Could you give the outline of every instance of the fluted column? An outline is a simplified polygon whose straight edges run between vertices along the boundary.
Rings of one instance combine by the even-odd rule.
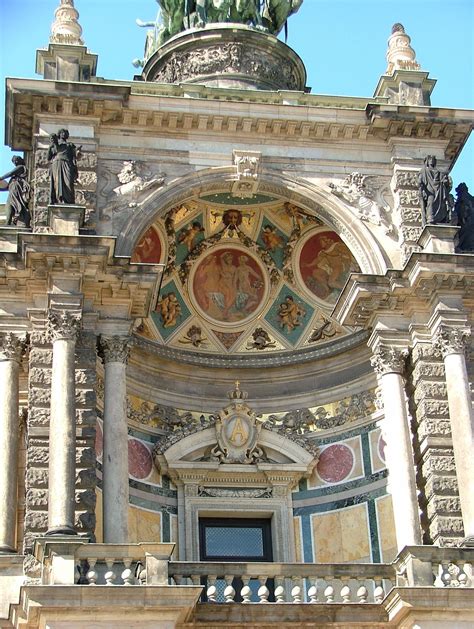
[[[421,543],[421,535],[412,444],[412,438],[409,424],[407,404],[405,396],[403,376],[407,350],[383,345],[379,345],[375,351],[371,362],[380,379],[382,391],[384,410],[383,431],[386,444],[386,461],[389,474],[388,485],[392,498],[398,552],[406,545],[417,545]]]
[[[450,421],[454,455],[465,537],[464,545],[474,546],[474,416],[472,408],[471,392],[468,377],[465,357],[465,353],[471,333],[469,329],[442,325],[438,329],[434,339],[434,345],[440,351],[444,361],[445,368]]]
[[[102,479],[103,501],[103,538],[105,543],[128,543],[128,506],[129,502],[128,445],[127,417],[126,406],[126,365],[128,357],[128,337],[118,336],[102,336],[100,340],[100,354],[104,363],[104,407],[103,430],[103,460]]]
[[[75,501],[75,465],[76,443],[75,394],[75,352],[76,338],[80,323],[80,315],[77,311],[59,310],[51,310],[49,316],[49,327],[52,337],[53,350],[51,392],[51,411],[49,445],[49,472],[48,535],[61,534],[76,534],[74,527]]]
[[[2,333],[0,337],[0,454],[1,465],[0,474],[0,553],[10,553],[15,552],[16,536],[18,462],[19,436],[19,370],[21,358],[25,345],[25,340],[12,333]]]

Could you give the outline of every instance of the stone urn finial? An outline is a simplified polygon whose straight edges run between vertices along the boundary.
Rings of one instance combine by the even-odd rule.
[[[402,24],[397,23],[392,26],[392,32],[388,40],[388,48],[386,56],[388,64],[386,74],[391,75],[397,70],[420,70],[420,65],[416,60],[416,55],[414,50],[411,46],[411,39],[406,33]]]
[[[60,4],[55,11],[55,18],[51,28],[50,43],[77,45],[85,45],[81,37],[82,33],[82,29],[78,21],[79,15],[78,11],[75,9],[73,0],[60,0]]]

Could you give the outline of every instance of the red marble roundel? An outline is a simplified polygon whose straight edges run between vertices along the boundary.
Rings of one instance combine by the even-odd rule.
[[[329,483],[336,483],[342,481],[351,473],[354,462],[354,457],[350,448],[342,444],[335,444],[329,446],[322,451],[317,466],[317,472],[321,479]]]
[[[103,433],[102,428],[99,422],[97,422],[96,425],[96,430],[95,447],[96,457],[99,458],[102,456],[103,448]]]
[[[137,479],[143,479],[149,476],[152,470],[152,465],[153,465],[151,452],[147,446],[142,442],[131,437],[128,442],[128,462],[130,475]]]

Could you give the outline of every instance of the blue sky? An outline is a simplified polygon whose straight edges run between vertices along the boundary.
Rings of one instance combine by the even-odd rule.
[[[386,65],[385,55],[392,24],[401,21],[410,37],[422,68],[438,81],[432,96],[432,106],[474,109],[474,0],[304,0],[301,10],[289,20],[288,44],[301,56],[307,68],[309,85],[313,93],[364,96],[371,96]],[[143,54],[145,30],[135,25],[135,19],[152,20],[156,17],[157,5],[154,0],[75,0],[86,46],[99,55],[98,75],[110,79],[132,79],[136,71],[130,62]],[[0,0],[0,72],[2,85],[6,76],[35,78],[35,50],[47,46],[55,8],[59,5],[59,0]],[[455,184],[464,181],[474,190],[474,138],[472,137],[451,173]],[[0,148],[0,175],[10,169],[12,152],[7,148]],[[4,98],[2,89],[0,119],[4,118]]]

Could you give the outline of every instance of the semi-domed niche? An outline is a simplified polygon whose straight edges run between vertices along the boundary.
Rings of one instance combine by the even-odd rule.
[[[332,342],[354,331],[339,325],[331,316],[331,311],[350,273],[359,271],[358,264],[346,245],[331,227],[301,207],[280,198],[259,194],[243,199],[226,192],[219,192],[200,196],[170,209],[163,217],[156,219],[140,237],[132,255],[132,262],[165,263],[165,270],[158,300],[149,318],[141,324],[138,333],[155,342],[178,350],[203,353],[243,355],[290,351]]]

